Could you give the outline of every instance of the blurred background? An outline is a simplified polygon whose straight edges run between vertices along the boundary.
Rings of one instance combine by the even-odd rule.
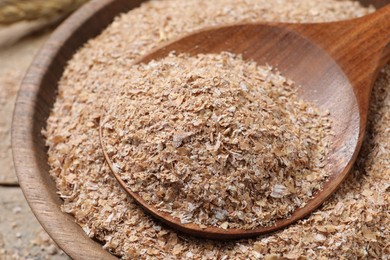
[[[61,252],[41,227],[30,210],[19,187],[14,171],[12,159],[10,134],[13,109],[18,89],[23,76],[34,56],[53,30],[69,15],[88,0],[0,0],[0,256],[0,260],[17,259],[51,259],[58,260],[69,259],[65,254]]]
[[[49,26],[58,24],[60,22],[68,15],[88,0],[52,0],[48,1],[40,0],[0,0],[0,47],[3,46],[11,45],[25,36],[38,31]]]

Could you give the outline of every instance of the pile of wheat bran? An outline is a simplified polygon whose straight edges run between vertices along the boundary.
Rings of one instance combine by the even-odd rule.
[[[192,57],[187,54],[171,54],[165,58],[145,64],[136,65],[122,72],[123,85],[114,88],[104,108],[103,147],[110,154],[106,159],[113,164],[112,170],[120,175],[130,190],[137,193],[149,204],[179,220],[182,224],[193,223],[203,226],[250,229],[274,224],[276,220],[288,217],[296,209],[302,207],[319,190],[329,171],[324,167],[331,142],[331,123],[327,113],[323,114],[313,105],[298,98],[297,93],[299,87],[268,66],[259,67],[254,61],[244,61],[241,56],[225,52],[220,54],[203,54]]]
[[[185,258],[222,259],[235,258],[296,259],[300,257],[315,258],[342,258],[346,259],[365,258],[388,258],[390,247],[388,240],[390,220],[389,213],[390,159],[388,151],[390,147],[390,95],[388,95],[390,83],[390,67],[388,66],[381,72],[373,92],[367,138],[355,168],[338,192],[308,218],[279,232],[254,239],[223,243],[197,239],[180,235],[170,229],[165,228],[148,216],[122,192],[112,177],[99,148],[98,131],[100,109],[115,86],[125,84],[116,80],[123,68],[131,66],[132,61],[161,43],[184,33],[207,26],[240,21],[274,21],[313,22],[332,21],[361,16],[371,12],[372,8],[364,8],[351,1],[290,0],[278,1],[252,0],[217,0],[213,1],[199,0],[166,0],[149,2],[119,17],[99,36],[87,43],[70,61],[60,83],[58,97],[48,123],[46,132],[51,173],[56,181],[59,193],[64,200],[63,210],[73,215],[88,235],[102,241],[104,248],[126,259],[139,258]]]

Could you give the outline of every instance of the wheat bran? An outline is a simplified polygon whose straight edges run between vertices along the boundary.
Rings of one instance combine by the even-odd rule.
[[[330,124],[327,114],[321,115],[317,108],[298,99],[297,94],[298,87],[269,67],[260,67],[254,62],[243,61],[242,57],[229,53],[198,55],[194,57],[184,54],[172,54],[161,60],[135,66],[123,72],[119,81],[123,82],[120,93],[114,90],[105,106],[104,135],[105,149],[110,155],[115,173],[119,173],[131,191],[139,194],[148,203],[178,219],[184,224],[190,223],[227,228],[237,228],[252,229],[256,227],[273,225],[275,220],[288,217],[293,210],[303,206],[321,186],[328,173],[324,166],[331,137]]]
[[[75,216],[76,220],[89,236],[101,240],[106,249],[126,259],[138,258],[239,259],[255,258],[274,259],[296,259],[300,258],[319,259],[388,259],[390,254],[389,232],[390,220],[389,212],[390,198],[389,194],[390,180],[390,124],[390,66],[386,67],[380,74],[375,86],[370,109],[368,134],[355,168],[342,186],[325,204],[308,218],[279,232],[258,238],[224,243],[202,240],[180,235],[160,225],[147,215],[124,194],[111,176],[100,151],[97,131],[99,114],[97,109],[102,107],[111,88],[115,88],[115,80],[122,66],[129,67],[134,59],[147,52],[160,43],[186,32],[206,26],[238,21],[270,21],[317,22],[338,20],[361,16],[371,12],[373,8],[363,8],[353,1],[289,0],[282,1],[250,0],[184,0],[150,1],[141,7],[121,16],[98,37],[88,42],[70,61],[60,83],[58,97],[48,123],[46,134],[49,147],[49,160],[52,175],[56,181],[60,196],[64,199],[63,210]]]

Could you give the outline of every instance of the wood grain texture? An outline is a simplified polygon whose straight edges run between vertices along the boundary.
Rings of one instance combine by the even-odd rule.
[[[41,132],[45,125],[56,96],[57,84],[63,72],[65,64],[75,52],[79,48],[89,39],[100,33],[112,20],[114,16],[138,6],[143,0],[97,0],[87,4],[68,19],[58,28],[38,55],[29,70],[21,87],[15,109],[12,136],[14,160],[20,184],[29,203],[31,208],[42,225],[61,248],[71,257],[75,259],[113,259],[114,257],[101,248],[100,244],[87,237],[84,232],[75,222],[73,217],[62,212],[60,208],[62,201],[57,195],[54,181],[49,177],[46,150]],[[339,162],[336,166],[337,170],[346,169],[337,177],[340,182],[345,176],[357,154],[356,149],[361,141],[364,126],[360,113],[355,113],[359,108],[355,94],[348,79],[337,64],[330,56],[323,51],[323,47],[320,43],[313,44],[307,43],[301,47],[302,38],[293,24],[288,30],[282,29],[269,31],[268,33],[286,50],[276,55],[274,61],[289,59],[291,63],[280,63],[275,65],[285,64],[285,66],[278,66],[281,71],[291,71],[285,75],[294,79],[294,75],[301,75],[297,83],[304,85],[312,84],[311,91],[307,91],[301,94],[305,98],[315,100],[325,108],[332,104],[340,104],[331,108],[332,115],[339,125],[337,134],[345,133],[344,137],[347,143],[340,142],[336,140],[335,151],[329,162]],[[288,48],[296,47],[301,51],[315,56],[305,55],[301,58],[297,53],[287,52]],[[317,36],[319,41],[322,36],[312,29],[310,34],[305,39]],[[282,39],[287,35],[295,40],[287,45]],[[328,197],[335,188],[326,186],[327,193],[321,196]],[[301,67],[304,62],[310,62],[314,66],[306,67]],[[235,43],[244,46],[250,44],[249,41]],[[317,89],[328,88],[326,95]],[[234,33],[246,33],[237,27]],[[314,208],[322,204],[317,201],[313,204]],[[322,70],[315,69],[325,64],[330,67],[324,66]],[[286,226],[288,222],[280,223],[279,227]],[[263,33],[267,33],[268,28],[265,24]],[[341,158],[351,158],[348,160],[338,160]],[[310,78],[301,76],[310,74]],[[336,51],[332,56],[338,56]],[[340,36],[344,37],[345,31]]]
[[[377,8],[379,8],[385,6],[385,5],[390,3],[390,1],[388,0],[360,0],[359,2],[364,6],[369,6],[371,5]]]

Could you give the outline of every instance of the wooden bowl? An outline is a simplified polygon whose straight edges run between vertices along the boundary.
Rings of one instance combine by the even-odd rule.
[[[114,17],[120,13],[125,12],[140,5],[144,0],[98,0],[86,4],[64,22],[51,36],[34,60],[23,80],[16,104],[13,121],[12,142],[14,161],[16,171],[20,185],[31,208],[40,223],[52,238],[72,259],[117,259],[101,247],[102,245],[88,237],[71,215],[62,212],[60,208],[63,202],[57,194],[56,186],[49,174],[47,151],[44,138],[40,132],[46,127],[46,122],[55,100],[58,86],[58,82],[64,70],[66,63],[81,46],[90,39],[96,36],[112,22]]]
[[[97,35],[110,24],[115,16],[138,6],[146,0],[96,0],[85,5],[64,22],[53,34],[34,60],[23,81],[15,107],[12,135],[12,143],[15,166],[20,185],[29,204],[40,223],[53,239],[72,259],[115,259],[115,257],[102,248],[101,244],[89,238],[71,215],[62,212],[60,208],[63,202],[57,194],[57,190],[54,183],[49,174],[49,167],[47,163],[47,149],[41,132],[46,126],[46,122],[55,100],[58,83],[67,62],[77,50],[86,42]],[[375,3],[379,6],[389,2],[389,0],[376,0]]]

